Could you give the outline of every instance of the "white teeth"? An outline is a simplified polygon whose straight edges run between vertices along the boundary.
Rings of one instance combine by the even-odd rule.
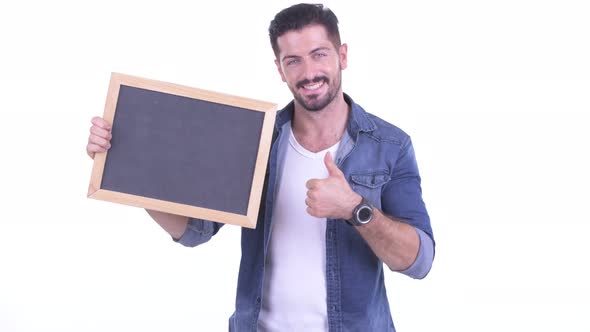
[[[314,90],[320,88],[323,84],[323,82],[319,82],[317,83],[316,83],[312,85],[307,85],[303,87],[307,90]]]

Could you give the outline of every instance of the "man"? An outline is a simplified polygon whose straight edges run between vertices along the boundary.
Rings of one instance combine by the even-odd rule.
[[[294,100],[278,113],[261,211],[256,229],[242,229],[242,251],[235,311],[230,320],[229,331],[395,331],[384,286],[383,265],[414,278],[424,278],[430,269],[434,254],[434,243],[429,218],[421,196],[420,178],[410,137],[398,128],[366,112],[342,91],[341,71],[347,67],[347,45],[341,43],[335,14],[321,5],[299,4],[279,12],[271,23],[269,32],[278,72],[293,94]],[[152,211],[147,212],[177,241],[187,246],[195,246],[207,242],[223,224]],[[87,152],[92,157],[109,149],[111,136],[109,124],[99,118],[93,118]]]

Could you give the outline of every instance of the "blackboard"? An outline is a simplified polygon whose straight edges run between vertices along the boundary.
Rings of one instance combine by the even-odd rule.
[[[88,196],[93,198],[203,219],[254,228],[256,223],[270,146],[276,108],[276,104],[127,75],[112,73],[103,118],[112,124],[111,148],[104,154],[96,154]]]

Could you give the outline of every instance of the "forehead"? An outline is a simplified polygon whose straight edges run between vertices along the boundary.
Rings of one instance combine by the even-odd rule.
[[[323,25],[310,25],[298,30],[292,30],[278,37],[277,44],[279,47],[279,58],[288,55],[303,55],[308,53],[311,51],[320,47],[325,47],[334,48],[334,46],[329,38],[327,31]]]

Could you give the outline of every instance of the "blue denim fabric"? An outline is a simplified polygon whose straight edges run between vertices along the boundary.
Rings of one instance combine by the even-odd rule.
[[[346,134],[341,143],[335,160],[355,191],[363,196],[383,212],[415,227],[421,242],[419,253],[415,263],[405,271],[398,271],[414,278],[423,278],[429,271],[434,253],[434,241],[429,217],[422,199],[419,174],[410,137],[398,128],[366,112],[346,94],[345,98],[351,109]],[[354,228],[341,220],[328,219],[326,233],[326,273],[328,321],[330,331],[395,331],[384,284],[383,264]],[[278,113],[263,197],[256,229],[242,228],[242,255],[238,280],[235,312],[229,319],[229,331],[256,331],[261,302],[265,259],[271,234],[274,191],[277,180],[277,166],[280,156],[283,128],[292,118],[294,107],[292,102]],[[187,232],[177,241],[187,246],[195,246],[208,241],[223,224],[190,218]]]

